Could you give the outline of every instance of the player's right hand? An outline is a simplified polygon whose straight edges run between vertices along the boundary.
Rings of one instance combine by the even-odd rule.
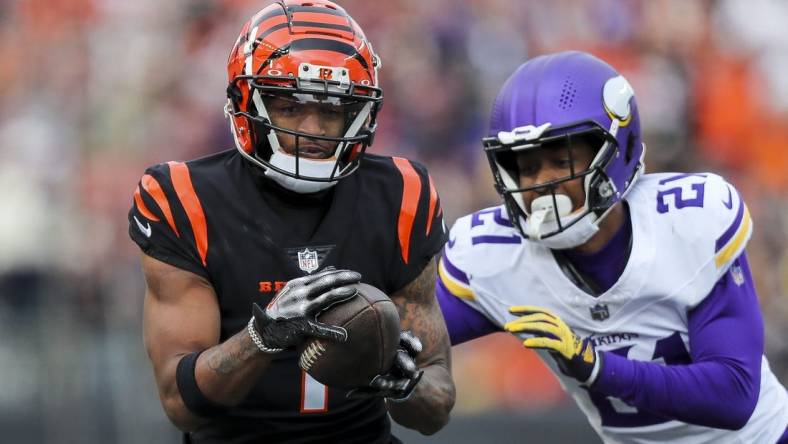
[[[398,402],[407,400],[422,377],[424,372],[418,368],[415,360],[417,355],[423,350],[422,342],[409,330],[400,332],[399,348],[391,369],[386,373],[375,376],[368,386],[353,389],[347,393],[346,397],[350,399],[376,397],[389,399]]]
[[[347,301],[358,294],[356,288],[346,286],[360,282],[362,276],[355,271],[335,269],[331,267],[312,275],[306,276],[292,280],[279,291],[265,309],[253,303],[253,326],[266,348],[273,349],[282,349],[294,346],[311,337],[343,342],[347,339],[347,333],[344,328],[317,322],[316,315],[333,305]]]
[[[521,317],[517,319],[506,323],[503,327],[508,331],[514,333],[527,333],[534,336],[524,340],[523,345],[528,348],[546,350],[554,357],[562,371],[588,386],[592,385],[599,372],[602,362],[590,338],[580,338],[561,318],[544,308],[532,306],[513,306],[508,309],[513,314]]]

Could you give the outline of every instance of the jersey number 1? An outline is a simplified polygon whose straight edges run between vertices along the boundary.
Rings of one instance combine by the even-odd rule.
[[[300,411],[302,414],[315,413],[323,413],[328,411],[328,388],[323,384],[315,380],[306,372],[301,370],[301,394]]]

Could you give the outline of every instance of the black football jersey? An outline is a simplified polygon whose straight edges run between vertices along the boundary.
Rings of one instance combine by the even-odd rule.
[[[129,216],[131,237],[147,255],[209,279],[217,293],[221,314],[221,341],[239,332],[249,322],[253,301],[265,306],[287,281],[329,266],[360,271],[363,281],[391,294],[405,286],[421,273],[429,261],[442,247],[447,237],[438,195],[424,166],[406,159],[367,155],[357,172],[340,181],[318,202],[304,206],[299,196],[293,196],[297,202],[290,207],[254,166],[242,158],[234,149],[192,161],[161,164],[147,169],[136,190]],[[226,415],[189,437],[193,443],[302,442],[388,443],[390,439],[390,424],[383,400],[347,400],[344,391],[324,386],[299,369],[295,350],[280,352],[245,400]]]

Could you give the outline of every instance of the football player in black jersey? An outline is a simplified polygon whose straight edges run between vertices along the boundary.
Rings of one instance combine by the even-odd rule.
[[[261,10],[245,24],[228,60],[227,112],[237,149],[186,162],[171,162],[150,167],[140,180],[129,215],[130,235],[142,250],[142,265],[147,284],[144,308],[144,336],[164,410],[173,423],[184,431],[187,443],[298,442],[388,443],[397,441],[390,433],[389,415],[400,424],[430,435],[446,424],[455,399],[446,327],[433,295],[436,272],[434,257],[447,239],[438,195],[424,167],[407,159],[364,155],[374,136],[376,116],[383,96],[376,77],[380,62],[359,26],[342,8],[326,0],[282,0]],[[401,348],[393,368],[364,387],[347,392],[320,384],[299,368],[296,346],[313,336],[342,342],[348,334],[341,328],[316,322],[315,315],[327,307],[356,296],[348,285],[360,280],[382,289],[398,306],[402,325]]]

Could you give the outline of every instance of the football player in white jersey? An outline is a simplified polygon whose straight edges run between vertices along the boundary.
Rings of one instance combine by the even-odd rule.
[[[440,280],[436,291],[454,344],[505,329],[521,338],[525,347],[537,350],[605,442],[662,443],[788,443],[788,396],[763,357],[764,331],[757,297],[744,250],[753,228],[747,207],[734,187],[716,174],[643,173],[644,150],[635,95],[627,80],[606,63],[584,52],[564,52],[535,58],[520,66],[503,86],[493,106],[485,148],[503,204],[462,217],[454,224],[439,267]]]

